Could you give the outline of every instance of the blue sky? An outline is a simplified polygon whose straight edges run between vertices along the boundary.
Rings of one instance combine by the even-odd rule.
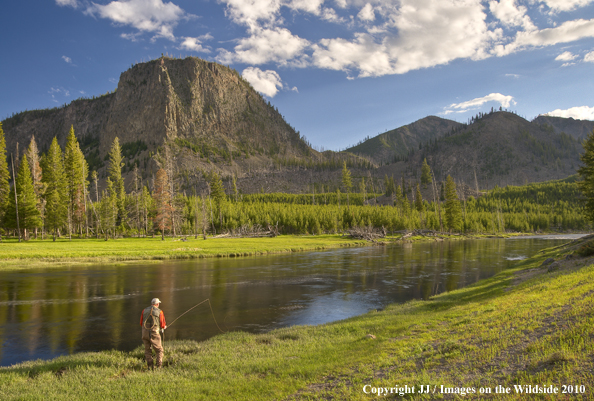
[[[163,54],[198,57],[232,66],[277,107],[286,120],[318,148],[337,150],[432,114],[464,122],[472,115],[502,106],[530,119],[545,113],[594,121],[594,0],[171,0],[93,0],[22,0],[3,3],[0,73],[1,78],[0,119],[20,111],[59,106],[78,98],[103,94],[116,88],[120,74],[135,63],[154,59]]]

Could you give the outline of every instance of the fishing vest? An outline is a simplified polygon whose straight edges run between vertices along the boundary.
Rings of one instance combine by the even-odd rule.
[[[158,331],[160,328],[160,318],[161,310],[154,306],[150,306],[145,308],[143,312],[143,328],[154,331]]]

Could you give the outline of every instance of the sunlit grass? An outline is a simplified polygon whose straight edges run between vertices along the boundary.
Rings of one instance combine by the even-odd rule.
[[[166,238],[163,242],[160,238],[127,238],[106,241],[102,239],[58,239],[55,243],[51,240],[32,240],[21,242],[13,239],[9,240],[4,239],[0,245],[0,269],[44,266],[74,263],[105,263],[125,261],[203,258],[208,257],[233,257],[325,249],[347,246],[360,246],[368,244],[364,241],[353,240],[339,235],[320,235],[318,236],[280,236],[273,238],[210,238],[206,240],[190,237],[186,240]]]

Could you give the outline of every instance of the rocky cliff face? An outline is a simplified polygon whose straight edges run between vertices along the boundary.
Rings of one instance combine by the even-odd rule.
[[[67,133],[72,125],[92,168],[103,171],[105,158],[116,136],[125,149],[127,167],[137,164],[146,172],[154,167],[149,155],[162,150],[165,144],[172,150],[181,168],[193,169],[217,166],[241,172],[246,165],[259,166],[269,164],[272,157],[295,158],[310,156],[315,153],[283,119],[281,115],[241,78],[236,71],[220,65],[195,58],[177,59],[162,58],[134,66],[121,74],[116,92],[98,98],[77,100],[66,106],[56,109],[24,112],[3,121],[9,153],[16,151],[18,141],[21,154],[34,134],[40,149],[46,150],[55,135],[64,146]]]

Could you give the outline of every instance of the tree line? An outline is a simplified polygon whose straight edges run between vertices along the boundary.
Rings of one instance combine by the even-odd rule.
[[[55,137],[45,155],[40,155],[34,136],[23,155],[7,155],[4,134],[0,124],[0,223],[3,233],[11,233],[20,239],[72,236],[110,239],[118,236],[201,235],[240,231],[257,227],[275,226],[280,233],[291,234],[338,233],[356,227],[374,227],[394,231],[420,229],[456,232],[489,233],[508,231],[585,230],[591,226],[584,216],[584,205],[577,200],[580,196],[579,183],[562,181],[518,187],[497,188],[478,198],[464,196],[450,175],[439,189],[428,164],[423,161],[420,182],[397,185],[393,178],[385,177],[385,193],[378,194],[371,181],[366,183],[364,177],[354,186],[347,163],[344,159],[340,187],[334,193],[292,194],[276,193],[243,195],[237,190],[236,177],[232,177],[227,193],[217,172],[203,173],[209,190],[188,195],[177,190],[173,162],[166,146],[164,153],[154,156],[159,168],[150,183],[143,182],[137,164],[132,171],[131,185],[126,190],[122,173],[123,164],[122,147],[116,137],[107,158],[107,177],[100,192],[97,171],[90,171],[72,126],[63,150]],[[423,199],[420,187],[432,186],[434,200]],[[379,195],[389,200],[381,206],[377,201]]]

